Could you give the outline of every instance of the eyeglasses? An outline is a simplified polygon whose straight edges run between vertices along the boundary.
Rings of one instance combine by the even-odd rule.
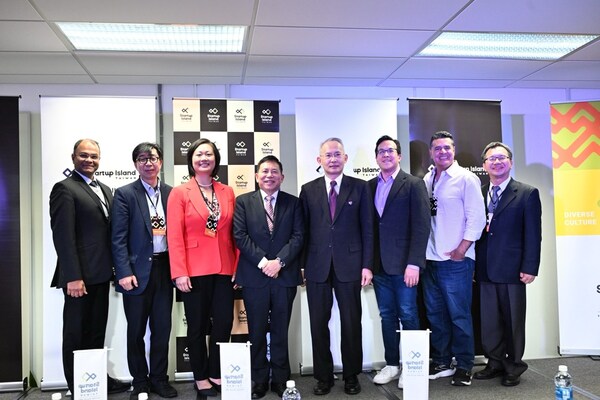
[[[153,157],[141,157],[136,159],[137,163],[144,165],[149,161],[153,164],[155,164],[161,159],[155,156],[151,156]]]
[[[493,163],[497,161],[502,162],[508,159],[509,159],[509,157],[505,155],[494,155],[485,159],[484,161],[488,161],[491,163]]]
[[[332,153],[326,153],[320,156],[323,157],[327,160],[334,159],[340,159],[343,155],[343,153],[341,152],[336,152]]]
[[[398,150],[394,148],[389,148],[387,149],[380,149],[377,151],[377,155],[382,156],[386,154],[391,155],[392,155]]]
[[[76,156],[82,160],[85,160],[89,158],[94,161],[96,161],[100,159],[99,155],[96,154],[80,153]]]

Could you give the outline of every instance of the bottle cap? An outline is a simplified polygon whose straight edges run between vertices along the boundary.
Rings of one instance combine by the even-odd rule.
[[[568,372],[568,367],[565,365],[559,365],[558,370],[561,372]]]
[[[295,388],[295,381],[293,380],[288,380],[286,383],[286,387],[289,388]]]
[[[61,393],[53,393],[51,397],[52,400],[60,400],[62,397]]]
[[[142,392],[138,394],[138,400],[147,400],[148,398],[148,393],[144,392]]]

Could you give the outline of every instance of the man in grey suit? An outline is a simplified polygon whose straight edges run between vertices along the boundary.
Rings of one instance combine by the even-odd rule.
[[[69,177],[55,184],[50,195],[50,219],[54,245],[57,255],[57,265],[51,285],[62,289],[64,294],[62,355],[64,372],[69,390],[73,393],[74,387],[73,362],[73,350],[103,349],[108,316],[109,294],[109,286],[113,276],[113,268],[110,244],[110,214],[113,197],[110,188],[97,180],[94,175],[99,166],[100,150],[98,143],[90,139],[81,139],[75,143],[71,157],[74,165],[74,170]],[[108,393],[118,393],[129,389],[130,385],[109,377],[107,383]]]
[[[425,266],[425,255],[430,229],[430,211],[427,191],[423,180],[406,173],[400,168],[401,148],[399,141],[388,136],[382,136],[376,141],[375,156],[380,169],[380,174],[369,182],[374,201],[375,214],[374,229],[375,234],[374,271],[373,282],[378,306],[380,313],[386,365],[372,380],[377,384],[386,384],[399,377],[398,388],[403,387],[400,371],[400,356],[399,352],[400,336],[397,330],[419,330],[419,318],[417,304],[417,286],[419,282],[420,272]]]
[[[330,349],[330,333],[328,325],[331,315],[334,291],[339,306],[341,327],[341,351],[343,367],[344,391],[351,395],[360,393],[361,389],[357,376],[362,370],[361,287],[371,284],[373,259],[373,213],[372,198],[366,181],[344,175],[343,170],[348,159],[341,138],[330,138],[322,142],[317,160],[326,175],[303,185],[299,196],[303,204],[307,238],[303,255],[310,320],[315,379],[317,383],[313,390],[317,396],[329,393],[334,383],[332,355]]]
[[[233,232],[240,254],[236,275],[236,283],[241,286],[248,319],[249,338],[251,343],[252,377],[254,384],[252,392],[252,399],[259,399],[265,396],[271,379],[271,390],[281,397],[291,374],[288,350],[288,329],[291,318],[292,308],[298,285],[302,283],[300,271],[300,254],[303,246],[304,232],[301,203],[297,197],[279,190],[284,179],[282,163],[275,156],[269,155],[259,161],[256,176],[259,190],[239,196],[236,201]],[[270,363],[267,358],[266,332],[270,332]]]
[[[512,151],[508,146],[500,142],[492,142],[486,146],[482,154],[483,166],[490,178],[490,183],[482,187],[487,213],[487,224],[480,239],[476,243],[476,279],[480,287],[482,346],[488,359],[486,368],[474,374],[474,379],[490,379],[502,376],[501,384],[505,386],[517,386],[520,382],[520,375],[529,367],[522,359],[525,347],[526,285],[533,282],[538,273],[541,254],[541,205],[538,189],[510,178],[512,163]]]
[[[162,149],[155,143],[144,142],[137,145],[132,152],[132,160],[139,174],[138,180],[116,190],[113,205],[112,232],[112,250],[117,284],[115,289],[123,295],[123,304],[127,322],[127,355],[129,370],[133,378],[133,390],[130,395],[131,400],[137,400],[139,393],[151,391],[165,398],[177,397],[177,391],[168,382],[167,374],[169,341],[174,287],[171,281],[166,235],[166,212],[167,200],[172,188],[159,180],[159,176],[162,165]],[[148,321],[151,333],[150,359],[150,369],[147,364],[144,338]]]

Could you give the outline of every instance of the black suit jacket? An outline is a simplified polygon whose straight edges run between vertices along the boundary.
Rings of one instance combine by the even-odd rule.
[[[388,275],[403,275],[407,264],[417,265],[421,269],[425,268],[426,248],[430,231],[430,210],[428,196],[424,181],[400,170],[393,182],[384,207],[383,215],[380,217],[374,205],[374,201],[377,188],[378,177],[371,179],[369,184],[373,199],[374,227],[375,242],[374,251],[374,273],[382,268]]]
[[[86,285],[104,283],[112,279],[113,273],[110,240],[110,221],[104,214],[101,201],[90,187],[77,172],[73,172],[71,176],[55,184],[50,195],[50,219],[53,236],[53,240],[57,255],[57,265],[51,285],[55,287],[66,288],[69,281],[83,280]],[[102,183],[98,182],[110,210],[113,198],[110,188]]]
[[[362,276],[362,268],[372,269],[374,241],[373,230],[373,200],[367,182],[356,178],[344,175],[341,183],[336,205],[336,211],[332,222],[329,209],[328,196],[324,176],[302,185],[300,196],[303,205],[307,239],[305,245],[303,257],[304,273],[307,280],[318,282],[324,282],[328,279],[332,262],[337,277],[341,282],[360,281]]]
[[[115,269],[116,290],[124,294],[135,295],[143,293],[148,283],[152,266],[153,244],[153,236],[147,197],[145,189],[140,179],[134,182],[117,189],[115,193],[111,216],[112,228],[112,252]],[[129,291],[125,290],[118,284],[118,280],[131,275],[135,275],[139,286]],[[168,185],[160,182],[160,198],[166,218],[167,200],[172,188]]]
[[[511,284],[520,283],[520,272],[532,275],[537,275],[539,270],[541,247],[541,204],[538,190],[531,186],[511,179],[505,190],[502,194],[489,227],[489,231],[484,230],[482,236],[476,243],[476,276],[479,281]],[[487,194],[489,190],[489,184],[482,187],[485,202],[487,203]]]
[[[236,275],[236,283],[242,286],[251,287],[264,287],[270,282],[288,287],[294,287],[301,284],[300,263],[300,255],[304,241],[304,224],[301,204],[298,198],[282,191],[278,192],[274,213],[274,232],[270,233],[267,224],[264,202],[260,190],[251,193],[243,194],[236,199],[233,227],[233,232],[240,255]],[[286,264],[279,273],[278,278],[274,279],[267,276],[257,267],[263,257],[270,260],[278,257]]]

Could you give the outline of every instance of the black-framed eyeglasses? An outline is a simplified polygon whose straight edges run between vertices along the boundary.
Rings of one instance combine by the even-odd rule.
[[[150,157],[140,157],[136,159],[136,162],[142,165],[144,165],[149,161],[151,162],[149,163],[156,164],[160,159],[161,158],[154,156]]]
[[[502,162],[508,159],[509,159],[509,157],[505,155],[494,155],[485,159],[484,161],[488,161],[491,163],[493,163],[497,161]]]
[[[394,148],[388,148],[386,149],[381,149],[377,150],[377,154],[380,156],[382,156],[386,154],[391,155],[392,155],[398,150]]]

